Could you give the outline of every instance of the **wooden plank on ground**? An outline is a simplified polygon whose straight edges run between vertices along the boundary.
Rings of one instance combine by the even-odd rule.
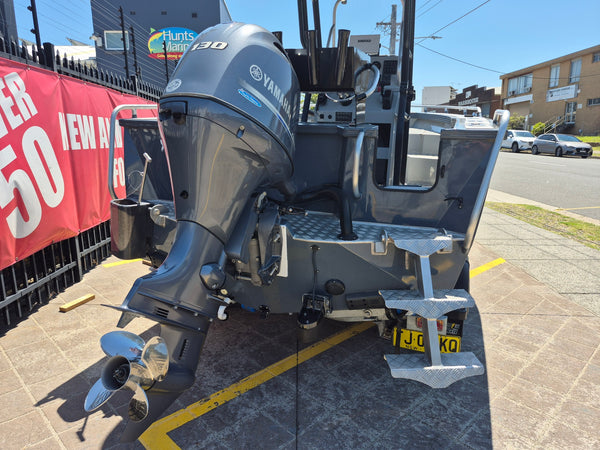
[[[81,297],[73,301],[67,303],[59,307],[60,312],[67,312],[77,307],[94,299],[96,295],[92,294],[88,294],[86,295]]]

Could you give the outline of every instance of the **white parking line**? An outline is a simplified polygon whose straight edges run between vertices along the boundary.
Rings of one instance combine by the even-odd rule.
[[[573,210],[592,209],[600,209],[600,206],[589,206],[587,207],[568,208],[557,208],[556,211],[567,211]]]
[[[546,165],[560,167],[565,167],[565,164],[549,163],[540,162],[537,164],[542,165]]]

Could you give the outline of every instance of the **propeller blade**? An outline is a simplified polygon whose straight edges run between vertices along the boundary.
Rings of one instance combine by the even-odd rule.
[[[135,361],[140,359],[145,343],[143,339],[137,335],[133,333],[125,331],[113,331],[102,336],[100,340],[101,347],[106,355],[113,357],[118,355],[123,356],[130,361]]]
[[[164,340],[159,336],[155,336],[149,340],[143,350],[141,358],[142,363],[147,367],[153,380],[158,381],[162,381],[167,373],[169,366],[169,358],[167,345]]]
[[[116,392],[105,388],[101,378],[95,383],[90,390],[87,395],[84,403],[84,407],[85,411],[89,412],[94,410],[98,408],[102,405]]]
[[[129,377],[127,381],[127,387],[134,391],[136,390],[130,386],[134,385],[140,385],[143,389],[147,389],[153,385],[154,381],[148,368],[144,366],[142,362],[130,362],[129,365],[130,370]]]
[[[156,393],[151,390],[146,392],[152,405],[152,409],[148,413],[145,419],[138,421],[131,420],[127,422],[125,429],[121,437],[121,442],[125,443],[134,441],[163,414],[163,413],[181,394],[181,392],[164,392]]]
[[[149,401],[145,391],[142,387],[132,382],[128,382],[125,386],[134,391],[134,395],[130,401],[128,411],[128,415],[131,420],[135,422],[139,422],[146,418],[148,414],[149,408]]]

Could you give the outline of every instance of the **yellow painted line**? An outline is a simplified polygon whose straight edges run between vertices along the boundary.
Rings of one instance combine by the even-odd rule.
[[[476,276],[497,266],[506,262],[503,258],[499,258],[497,259],[492,261],[476,268],[471,270],[470,271],[470,278],[472,278]]]
[[[146,449],[181,450],[179,446],[169,437],[168,433],[190,422],[215,409],[219,406],[242,395],[252,389],[276,377],[313,357],[358,334],[373,326],[373,322],[361,322],[310,346],[303,350],[269,366],[249,376],[230,386],[167,416],[155,422],[140,436],[139,441]],[[493,261],[471,270],[470,277],[474,277],[505,262],[501,257]]]
[[[108,268],[117,266],[131,263],[136,262],[143,261],[143,259],[141,258],[136,258],[138,259],[124,260],[111,263],[103,264],[102,263],[102,267]]]
[[[180,449],[167,433],[193,420],[271,379],[291,369],[313,357],[362,332],[373,326],[373,322],[361,322],[348,328],[278,362],[247,377],[232,385],[162,419],[157,421],[140,436],[139,440],[146,449]]]
[[[592,209],[596,209],[600,208],[600,206],[591,206],[589,207],[570,208],[558,208],[554,210],[557,211],[562,211],[579,210]]]

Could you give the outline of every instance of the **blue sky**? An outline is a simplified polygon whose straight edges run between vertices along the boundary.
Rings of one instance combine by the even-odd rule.
[[[423,86],[453,86],[459,90],[475,84],[488,87],[501,86],[499,75],[600,44],[600,0],[572,0],[568,2],[555,0],[435,0],[417,0],[415,36],[430,36],[434,33],[442,39],[426,39],[420,43],[438,54],[416,45],[414,60],[414,83],[419,100]],[[89,0],[37,0],[42,41],[49,41],[59,45],[68,45],[67,36],[91,44],[92,25]],[[285,48],[300,47],[297,19],[297,0],[225,0],[234,20],[261,25],[271,31],[283,31]],[[389,22],[392,4],[398,4],[398,22],[402,11],[400,0],[348,0],[346,5],[339,4],[337,11],[337,28],[350,29],[353,34],[377,34],[376,22]],[[19,36],[33,41],[31,15],[26,9],[30,0],[15,0]],[[320,0],[324,43],[331,23],[334,0]],[[480,7],[455,23],[438,32],[437,31],[480,5]],[[439,53],[482,67],[478,68],[441,56]],[[382,44],[388,45],[390,37],[382,37]]]

